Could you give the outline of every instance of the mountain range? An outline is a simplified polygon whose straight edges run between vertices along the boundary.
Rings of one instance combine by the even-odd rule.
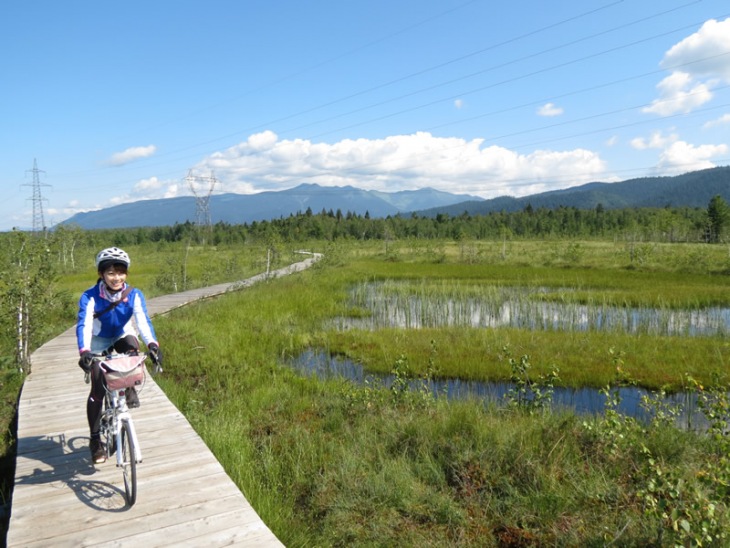
[[[518,198],[510,197],[500,197],[484,201],[462,203],[419,211],[419,215],[432,216],[439,214],[459,215],[466,212],[472,215],[481,215],[500,211],[509,212],[521,211],[527,207],[553,209],[560,207],[573,207],[579,209],[592,209],[600,205],[606,209],[674,207],[706,208],[713,197],[719,195],[730,204],[730,166],[723,166],[672,176],[638,178],[612,183],[594,182],[566,189],[551,191]]]
[[[367,214],[374,218],[425,209],[442,207],[465,202],[473,203],[483,200],[476,196],[448,193],[429,188],[411,191],[387,192],[362,190],[351,186],[339,187],[326,187],[315,184],[303,184],[294,188],[280,191],[270,191],[245,195],[229,193],[209,196],[207,208],[212,223],[222,222],[232,224],[240,224],[281,218],[310,210],[316,214],[322,210],[363,215]],[[86,229],[121,228],[144,226],[165,226],[197,220],[197,202],[194,196],[138,201],[89,212],[78,213],[60,224],[74,224]]]
[[[466,212],[472,215],[518,211],[527,207],[555,209],[562,206],[588,210],[600,206],[609,209],[651,207],[706,207],[714,196],[719,195],[730,204],[730,166],[724,166],[667,177],[647,177],[609,183],[593,182],[571,188],[546,192],[518,198],[505,196],[487,200],[474,196],[444,192],[429,188],[412,191],[387,192],[362,190],[351,186],[339,187],[325,187],[315,184],[303,184],[291,189],[244,195],[230,193],[210,196],[207,207],[212,223],[240,224],[282,218],[299,213],[328,211],[368,215],[372,218],[414,213],[424,216],[434,216],[438,214],[460,215]],[[144,226],[165,226],[188,221],[195,222],[198,214],[196,197],[190,196],[127,203],[100,210],[76,214],[60,224],[74,224],[86,229],[125,228]]]

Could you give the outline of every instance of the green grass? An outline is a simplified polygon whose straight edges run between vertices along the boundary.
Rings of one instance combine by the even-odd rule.
[[[471,265],[444,263],[380,262],[362,260],[351,265],[353,271],[369,274],[369,280],[394,280],[425,281],[434,285],[438,281],[445,280],[452,284],[536,288],[571,289],[571,293],[562,293],[561,296],[577,303],[582,303],[599,296],[608,303],[629,306],[668,306],[677,308],[696,306],[730,305],[730,277],[723,275],[698,275],[693,273],[613,269],[601,270],[586,267],[562,268],[537,265],[519,265],[485,264]]]
[[[2,505],[5,511],[9,510],[8,504],[15,470],[15,434],[17,427],[16,406],[24,376],[16,371],[4,371],[0,380],[0,421],[5,427],[4,433],[0,438],[0,483],[0,492],[2,496]],[[4,523],[4,519],[0,522]]]
[[[615,379],[617,373],[609,351],[622,352],[624,361],[623,370],[641,386],[653,389],[681,390],[688,374],[710,385],[716,378],[726,377],[730,360],[730,344],[723,338],[692,338],[639,336],[605,333],[589,333],[546,331],[541,332],[510,329],[443,328],[411,330],[390,329],[376,331],[354,330],[328,334],[326,346],[330,353],[343,356],[363,364],[369,372],[388,373],[398,356],[404,355],[415,373],[426,373],[434,342],[437,350],[435,361],[438,370],[437,377],[487,381],[509,380],[510,370],[505,357],[505,347],[514,355],[529,355],[536,373],[545,374],[557,366],[561,372],[559,385],[573,387],[603,387]]]
[[[266,270],[266,248],[251,245],[245,246],[226,245],[222,246],[189,246],[183,242],[177,244],[163,243],[123,246],[133,260],[129,272],[129,283],[142,289],[148,298],[160,295],[246,278]],[[83,260],[78,260],[75,264],[75,269],[68,269],[63,272],[59,280],[59,286],[77,297],[97,280],[94,262],[94,249],[83,250]],[[282,247],[279,254],[275,256],[272,269],[299,259],[292,255],[292,249]]]
[[[157,319],[156,326],[165,344],[168,366],[161,383],[171,398],[187,416],[270,527],[289,546],[501,546],[510,540],[517,545],[603,546],[611,542],[621,545],[662,545],[671,539],[690,539],[704,519],[717,531],[727,530],[727,499],[719,481],[703,482],[703,478],[723,478],[729,472],[713,439],[660,424],[645,427],[611,413],[591,420],[568,414],[532,414],[470,402],[434,401],[420,393],[404,394],[336,381],[322,382],[300,378],[280,363],[313,346],[352,356],[374,370],[389,370],[403,354],[413,368],[425,370],[436,342],[436,363],[441,375],[504,379],[511,372],[501,349],[508,344],[512,355],[529,354],[537,369],[557,365],[566,384],[601,386],[617,377],[611,351],[623,353],[623,371],[649,386],[681,386],[686,373],[711,383],[727,361],[727,347],[722,339],[634,336],[611,333],[530,332],[512,329],[439,329],[336,332],[327,327],[331,318],[352,312],[347,290],[359,281],[377,279],[468,279],[470,283],[494,283],[492,269],[362,257],[356,262],[335,264],[256,286],[214,301],[195,304]],[[572,277],[586,287],[601,287],[593,269],[565,272],[543,267],[514,266],[502,272],[501,284]],[[650,303],[657,292],[657,272],[632,273],[627,282],[611,276],[613,286],[640,303]],[[691,534],[670,533],[672,521],[648,503],[659,498],[691,526]],[[690,302],[705,291],[702,284],[676,273],[673,279],[689,287],[675,302]],[[701,513],[714,503],[719,515],[711,519]],[[703,283],[715,283],[708,274]]]

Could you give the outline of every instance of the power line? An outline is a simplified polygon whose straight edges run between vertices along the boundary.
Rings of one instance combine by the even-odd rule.
[[[682,63],[677,64],[663,68],[607,82],[576,90],[569,91],[561,94],[543,98],[525,103],[476,115],[456,121],[449,122],[425,128],[428,131],[479,119],[495,115],[502,114],[528,107],[533,107],[568,97],[596,90],[663,73],[670,71],[674,71],[711,60],[730,55],[730,50],[726,52]],[[613,113],[618,111],[612,111],[594,114],[590,117],[597,117]],[[630,110],[639,107],[627,107],[617,110],[620,111]],[[523,132],[539,131],[545,127],[526,130]],[[666,100],[657,101],[658,103],[671,102],[677,99],[668,99]],[[713,88],[713,91],[726,88],[727,86]],[[649,104],[644,104],[640,107],[645,107],[650,106]]]
[[[225,140],[314,112],[396,84],[450,65],[488,51],[528,38],[599,12],[623,3],[624,0],[616,0],[598,7],[538,28],[505,40],[465,54],[438,64],[368,88],[267,122],[239,130],[199,143],[156,155],[160,157],[190,150]],[[356,52],[417,27],[425,23],[473,3],[476,0],[470,0],[456,7],[378,39],[322,62],[266,85],[259,86],[259,90],[308,72],[318,67]],[[643,19],[622,25],[621,28],[686,7],[701,0],[694,1]],[[418,90],[411,93],[367,107],[348,112],[343,115],[351,114],[416,94],[426,90]],[[278,133],[285,133],[341,117],[342,114]],[[586,37],[585,39],[619,29],[609,29],[611,30]],[[445,84],[437,84],[426,89],[432,89]],[[447,81],[446,84],[459,80],[459,79]],[[473,77],[474,73],[465,77]]]
[[[157,125],[161,126],[171,122],[184,119],[212,108],[236,101],[255,92],[264,90],[310,72],[316,69],[351,55],[431,22],[457,11],[481,0],[468,0],[458,5],[433,15],[386,35],[350,49],[297,71],[257,86],[236,97],[207,106],[181,116],[173,120]],[[286,116],[268,123],[271,124],[318,110],[330,104],[326,104],[313,107],[304,111]],[[331,105],[378,88],[374,88],[343,98],[333,101]],[[617,0],[612,3],[588,12],[590,14],[622,2],[625,0]],[[204,144],[228,138],[231,134],[203,143]],[[236,133],[255,131],[258,128],[250,128]],[[185,150],[200,145],[194,145],[181,150]],[[574,19],[588,14],[584,14],[570,19]],[[551,26],[562,24],[561,22]]]
[[[625,0],[618,0],[599,7],[533,30],[446,61],[365,89],[277,119],[224,136],[217,140],[229,138],[239,134],[246,133],[323,109],[393,85],[417,77],[500,47],[511,44],[520,40],[532,37],[544,32],[578,20],[621,3]],[[605,32],[592,35],[583,39],[588,39],[609,32],[635,24],[641,21],[662,15],[689,5],[685,5],[642,19]],[[343,115],[339,115],[284,131],[283,133],[329,121]],[[374,105],[377,106],[418,93],[425,90],[417,90],[417,91]],[[426,90],[453,82],[457,80],[474,76],[473,74],[427,88]],[[371,107],[365,107],[343,114],[345,115],[355,113]],[[696,3],[701,0],[696,0],[690,3]]]
[[[446,97],[442,97],[428,102],[403,109],[343,127],[332,129],[309,137],[313,139],[347,129],[358,127],[428,107],[507,84],[512,83],[557,69],[562,68],[581,62],[593,59],[600,56],[627,48],[686,29],[694,27],[696,24],[687,25],[645,38],[580,57],[542,68],[499,81],[492,82],[487,85],[460,92]],[[341,115],[335,116],[325,121],[382,105],[440,87],[457,80],[433,85],[423,89],[414,91],[401,96],[376,103]],[[511,64],[510,62],[466,76],[468,77]],[[293,129],[300,129],[308,126],[301,126]],[[456,80],[467,78],[463,77]]]
[[[321,120],[286,130],[281,133],[294,131],[386,104],[477,76],[568,47],[639,24],[664,15],[696,3],[698,0],[661,12],[657,13],[605,30],[595,33],[514,59],[478,71],[412,91],[408,93]],[[477,55],[557,27],[595,13],[615,4],[610,4],[587,12],[503,41],[427,68],[327,103],[300,113],[275,120],[271,124],[324,108],[427,73]],[[457,97],[483,90],[488,88],[479,88],[478,89],[462,92],[454,96],[432,102],[422,106],[427,106]],[[660,35],[647,38],[647,40],[659,37],[688,28],[694,25],[688,25]],[[514,81],[510,79],[487,87],[491,88],[497,85]],[[634,42],[620,47],[628,47],[642,42]],[[532,76],[537,73],[530,73],[519,78]],[[613,48],[599,54],[613,52]],[[312,136],[317,138],[327,133]],[[586,58],[582,58],[572,62],[582,61]],[[564,65],[559,65],[551,68],[559,68]],[[548,68],[540,72],[552,70]]]
[[[557,99],[623,83],[630,80],[649,76],[669,70],[674,70],[720,57],[730,55],[730,51],[699,59],[669,67],[640,74],[580,89],[522,104],[477,115],[469,118],[471,120],[504,113],[531,106],[542,104],[546,101],[553,101]],[[648,107],[650,103],[644,103],[609,111],[605,111],[579,118],[505,134],[484,137],[484,140],[493,141],[499,139],[532,133],[558,127],[565,126],[622,112]],[[599,128],[590,131],[565,135],[558,137],[553,137],[511,147],[512,148],[525,148],[529,146],[535,146],[579,136],[593,134],[615,130],[621,128],[653,123],[653,120],[648,119],[636,122]],[[388,163],[390,159],[359,164],[350,168],[337,170],[324,170],[312,175],[298,175],[287,180],[279,180],[280,183],[292,182],[315,178],[323,175],[341,173],[356,173],[362,169]],[[682,118],[687,119],[694,116],[728,106],[726,103],[717,106],[706,108],[690,113],[683,113],[663,117],[663,119],[675,119]],[[431,163],[442,160],[433,157],[433,149],[412,157],[428,156],[428,159],[419,163]],[[426,131],[463,122],[464,120],[428,127]],[[439,150],[446,151],[470,145],[466,144],[446,147]],[[714,87],[715,91],[729,88],[727,86]],[[401,168],[405,170],[412,169],[416,165],[411,165]],[[674,99],[667,99],[658,102],[667,103],[674,101]],[[108,186],[118,186],[119,183],[112,183]],[[167,162],[157,162],[156,165],[161,165]],[[167,173],[172,175],[174,171]]]

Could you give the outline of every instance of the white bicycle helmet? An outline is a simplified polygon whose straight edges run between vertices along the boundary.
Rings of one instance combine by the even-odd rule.
[[[129,256],[124,250],[116,247],[110,247],[99,252],[96,257],[96,266],[99,270],[102,263],[113,264],[123,264],[127,267],[129,267],[131,263]]]

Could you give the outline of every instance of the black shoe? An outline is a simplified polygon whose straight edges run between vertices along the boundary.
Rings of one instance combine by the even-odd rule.
[[[125,389],[125,396],[128,407],[132,409],[140,407],[140,403],[135,387],[129,387]]]
[[[104,463],[107,458],[106,448],[99,438],[92,438],[90,441],[90,450],[91,454],[92,462],[96,464]]]

